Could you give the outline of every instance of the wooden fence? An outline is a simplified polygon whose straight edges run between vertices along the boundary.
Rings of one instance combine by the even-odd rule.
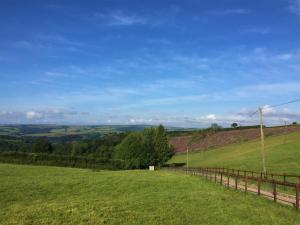
[[[188,174],[195,176],[201,176],[220,184],[225,186],[228,188],[233,188],[237,190],[242,190],[246,193],[249,192],[256,193],[260,196],[263,196],[271,199],[275,202],[279,202],[284,204],[291,205],[295,207],[295,209],[299,210],[299,196],[300,180],[300,176],[288,174],[268,173],[250,171],[224,168],[182,168],[173,168],[172,170],[180,171],[184,171]]]

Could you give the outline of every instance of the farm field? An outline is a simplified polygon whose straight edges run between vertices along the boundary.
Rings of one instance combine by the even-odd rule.
[[[67,168],[31,166],[4,164],[0,164],[0,178],[1,182],[0,191],[0,224],[115,224],[176,224],[180,225],[187,224],[299,224],[300,214],[290,207],[277,204],[250,194],[246,195],[237,191],[229,190],[201,178],[188,176],[184,174],[165,171],[100,171],[96,172],[91,170]]]
[[[105,134],[113,132],[118,132],[135,131],[142,130],[148,126],[144,125],[115,125],[107,126],[109,125],[89,126],[79,126],[72,125],[74,126],[60,125],[0,125],[0,135],[23,136],[43,136],[48,137],[57,136],[72,135],[79,134],[77,135],[94,134]]]
[[[196,151],[189,154],[189,165],[192,167],[224,167],[238,169],[257,171],[261,171],[261,154],[260,150],[261,146],[260,140],[256,140],[227,146],[203,151]],[[294,174],[300,174],[300,132],[296,132],[286,135],[269,137],[265,139],[266,149],[266,167],[269,172],[287,173]],[[186,156],[185,152],[180,154],[176,154],[168,163],[186,163]]]

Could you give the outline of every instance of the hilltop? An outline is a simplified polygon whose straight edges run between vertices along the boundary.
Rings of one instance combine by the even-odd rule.
[[[190,151],[201,150],[216,148],[232,144],[258,139],[260,136],[260,128],[250,128],[248,129],[227,129],[219,131],[213,133],[209,132],[196,132],[198,131],[191,132],[187,134],[181,132],[179,136],[171,136],[169,140],[170,140],[170,144],[174,146],[176,152],[181,152],[186,151],[188,145]],[[296,125],[297,126],[277,127],[269,127],[264,129],[265,135],[266,137],[273,136],[289,134],[290,133],[300,131],[300,126]]]
[[[261,144],[259,140],[254,140],[250,141],[219,147],[214,148],[207,151],[196,151],[189,154],[189,165],[192,167],[221,167],[255,171],[261,171]],[[266,166],[268,171],[271,172],[295,174],[300,174],[300,132],[294,132],[286,135],[267,137],[265,140],[265,147]],[[177,153],[168,163],[186,163],[186,154]]]

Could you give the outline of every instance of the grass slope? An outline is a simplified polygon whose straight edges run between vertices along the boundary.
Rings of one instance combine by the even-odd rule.
[[[165,224],[176,224],[180,225],[189,224],[216,224],[220,225],[235,224],[299,224],[300,214],[290,207],[280,205],[254,195],[241,193],[233,190],[228,190],[211,182],[179,173],[164,171],[151,172],[147,171],[104,171],[96,172],[81,169],[0,164],[0,224],[4,225],[9,224],[60,224]]]
[[[259,140],[255,141],[247,142],[227,146],[220,148],[198,152],[189,153],[189,165],[195,167],[199,166],[206,167],[224,167],[261,171],[261,154],[260,152],[261,144]],[[296,132],[284,136],[268,137],[265,142],[266,144],[266,162],[267,170],[271,172],[283,172],[295,174],[300,174],[300,132]],[[168,163],[173,163],[186,162],[186,154],[176,154]]]

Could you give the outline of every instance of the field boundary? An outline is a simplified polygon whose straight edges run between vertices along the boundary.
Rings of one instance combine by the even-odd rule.
[[[201,176],[206,178],[206,179],[227,187],[228,188],[232,188],[236,190],[241,190],[246,193],[248,192],[257,194],[259,196],[265,197],[279,203],[292,206],[299,211],[299,199],[300,179],[300,175],[269,173],[258,172],[225,168],[185,168],[170,168],[171,170],[176,171],[184,172],[193,176]]]

